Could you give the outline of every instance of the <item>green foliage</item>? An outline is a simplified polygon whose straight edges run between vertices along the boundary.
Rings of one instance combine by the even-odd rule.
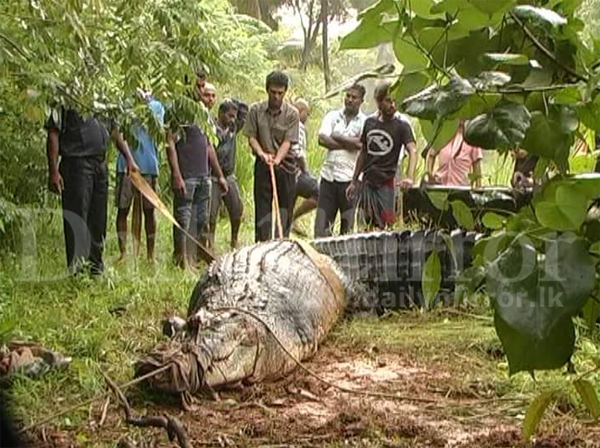
[[[468,119],[467,142],[490,149],[515,149],[521,145],[530,152],[554,161],[561,171],[567,172],[569,151],[576,133],[584,126],[597,126],[598,112],[593,104],[598,95],[597,76],[589,76],[600,57],[600,47],[583,46],[579,37],[582,27],[572,2],[554,2],[549,5],[542,1],[520,2],[509,0],[482,1],[470,0],[444,0],[437,2],[415,2],[382,0],[362,14],[360,25],[343,39],[342,49],[363,48],[391,41],[404,71],[396,87],[396,96],[412,95],[401,104],[405,112],[420,119],[422,128],[428,120],[435,129],[442,129],[444,121],[459,117]],[[481,75],[490,69],[497,70],[494,82],[482,82]],[[440,139],[429,139],[434,150],[446,142]],[[514,135],[505,135],[510,130]]]
[[[427,309],[433,304],[440,287],[442,279],[441,268],[441,262],[438,253],[434,251],[428,257],[423,268],[422,277],[422,283],[425,305]]]
[[[475,226],[475,220],[471,211],[465,203],[459,200],[454,201],[450,202],[452,209],[453,214],[456,220],[460,227],[470,230],[474,230]]]
[[[596,420],[600,417],[600,403],[597,392],[593,385],[587,380],[576,380],[573,384],[582,401],[588,410],[592,417]]]
[[[0,148],[0,199],[19,207],[28,204],[55,206],[57,200],[47,197],[44,122],[59,105],[74,107],[84,114],[94,113],[117,120],[131,145],[136,144],[129,132],[133,124],[143,123],[163,148],[164,132],[136,93],[137,88],[151,89],[156,97],[170,108],[171,128],[192,120],[204,125],[208,116],[206,109],[198,102],[189,98],[196,68],[207,67],[210,80],[246,88],[262,84],[269,65],[263,43],[270,38],[260,23],[245,16],[232,15],[226,0],[191,2],[182,0],[122,1],[73,1],[56,3],[48,0],[32,2],[17,0],[0,4]],[[0,233],[3,251],[16,241]],[[0,220],[6,223],[6,213],[1,212]],[[109,154],[109,163],[114,163],[115,155]],[[166,157],[162,157],[162,168],[166,168]],[[161,187],[168,188],[166,184],[161,178]]]
[[[561,174],[534,193],[533,210],[525,209],[516,215],[504,217],[489,213],[483,217],[483,225],[494,233],[476,244],[474,266],[462,273],[458,287],[461,297],[467,290],[479,287],[482,277],[486,277],[485,287],[492,300],[496,330],[508,359],[509,373],[561,368],[571,360],[576,346],[576,334],[573,319],[582,313],[590,329],[595,328],[599,304],[589,297],[597,290],[598,261],[589,255],[597,250],[597,239],[587,240],[586,219],[591,201],[600,196],[600,177],[569,177],[571,151],[575,141],[600,131],[600,43],[589,27],[583,40],[585,25],[579,17],[598,19],[596,0],[584,2],[580,11],[579,1],[449,0],[425,2],[414,8],[415,2],[382,0],[362,15],[359,24],[344,43],[344,48],[353,48],[359,36],[364,36],[361,46],[374,45],[382,41],[391,41],[403,70],[393,89],[404,112],[418,119],[431,151],[440,148],[454,132],[460,119],[466,120],[465,140],[470,144],[503,153],[521,148],[541,157],[539,169],[550,167]],[[523,426],[523,437],[528,440],[533,434],[545,410],[556,396],[554,390],[541,395],[530,404]],[[454,202],[450,205],[458,224],[464,228],[474,228],[474,218],[465,204]],[[594,416],[597,407],[587,383],[574,383],[582,400]],[[439,210],[447,210],[447,198],[433,196],[432,201]]]
[[[572,319],[581,309],[588,299],[595,286],[595,268],[583,240],[560,237],[546,242],[546,255],[542,258],[532,243],[518,238],[491,264],[487,276],[487,291],[494,300],[496,327],[507,354],[511,374],[525,370],[562,368],[569,360],[574,349],[575,335]]]
[[[498,105],[491,111],[476,117],[469,121],[465,131],[465,138],[475,145],[484,149],[509,149],[517,147],[525,137],[525,132],[530,124],[530,115],[528,110],[521,104],[510,102],[505,102]]]
[[[539,394],[530,404],[527,409],[522,429],[522,434],[525,441],[529,441],[535,432],[537,427],[549,405],[555,400],[557,395],[556,391],[546,391]]]

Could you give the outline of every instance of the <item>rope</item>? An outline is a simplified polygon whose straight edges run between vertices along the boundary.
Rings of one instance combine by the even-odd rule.
[[[107,397],[113,392],[109,390],[90,398],[90,399],[79,403],[56,413],[45,418],[40,421],[33,423],[19,430],[18,434],[26,432],[38,426],[48,423],[57,418],[80,408],[91,404],[95,401]],[[125,389],[144,381],[172,367],[170,363],[160,368],[124,384],[119,388]]]
[[[274,216],[272,219],[272,239],[275,239],[275,227],[274,222],[276,220],[279,237],[279,239],[283,239],[283,231],[281,219],[279,203],[278,198],[276,177],[274,167],[272,163],[269,163],[271,182],[273,193],[272,207],[272,211]]]
[[[164,216],[178,228],[191,240],[198,246],[200,257],[208,264],[212,263],[216,258],[213,252],[202,244],[185,229],[180,225],[160,199],[157,194],[138,172],[132,172],[130,176],[133,184],[146,199]]]
[[[226,312],[233,311],[248,315],[263,325],[276,342],[290,359],[299,367],[304,371],[321,382],[333,388],[346,393],[363,396],[409,401],[425,403],[439,403],[439,399],[434,399],[385,393],[356,390],[337,385],[326,380],[305,366],[288,350],[266,322],[262,318],[251,312],[240,308],[232,307],[222,307],[211,310],[218,312]]]

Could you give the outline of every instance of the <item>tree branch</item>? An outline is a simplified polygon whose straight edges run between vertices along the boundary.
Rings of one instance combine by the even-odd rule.
[[[151,427],[163,428],[167,431],[169,440],[173,441],[176,437],[181,448],[193,448],[188,439],[186,432],[180,421],[176,417],[166,416],[146,416],[138,418],[133,417],[132,410],[126,397],[116,384],[110,379],[106,373],[102,372],[106,382],[115,395],[118,401],[121,405],[125,414],[125,422],[133,426],[146,428]]]
[[[566,72],[573,76],[578,80],[588,82],[589,80],[587,77],[580,74],[570,67],[569,67],[558,60],[552,52],[545,47],[535,36],[523,22],[512,12],[509,12],[511,18],[521,27],[525,34],[538,49],[549,59],[555,64]]]

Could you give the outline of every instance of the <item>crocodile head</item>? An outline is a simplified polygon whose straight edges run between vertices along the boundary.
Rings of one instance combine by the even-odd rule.
[[[252,382],[261,377],[263,371],[270,362],[262,356],[267,341],[265,329],[253,320],[237,313],[225,313],[205,321],[206,316],[188,321],[187,335],[182,339],[159,343],[148,355],[136,364],[136,378],[169,366],[147,380],[151,388],[163,392],[177,394],[184,392],[194,393],[204,389],[217,389],[242,382]]]

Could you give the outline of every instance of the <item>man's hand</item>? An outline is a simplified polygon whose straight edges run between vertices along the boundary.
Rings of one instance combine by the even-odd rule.
[[[402,179],[402,181],[400,183],[400,187],[404,192],[413,186],[413,180],[410,178],[405,178],[407,179]]]
[[[348,187],[346,191],[346,195],[347,199],[351,201],[355,199],[358,192],[359,185],[359,181],[352,181]]]
[[[226,178],[224,177],[219,177],[218,181],[219,185],[223,193],[223,195],[226,195],[227,194],[229,190],[229,186]]]
[[[60,194],[64,191],[64,182],[62,177],[58,171],[51,173],[49,177],[49,190],[55,193]]]
[[[133,173],[139,173],[139,168],[138,166],[132,158],[127,164],[127,175],[129,176]]]
[[[173,184],[172,188],[174,193],[178,195],[185,196],[186,192],[186,188],[185,183],[182,177],[180,176],[174,176],[173,179]]]
[[[266,164],[269,165],[273,163],[273,157],[271,154],[264,152],[259,153],[259,155],[260,159]]]

